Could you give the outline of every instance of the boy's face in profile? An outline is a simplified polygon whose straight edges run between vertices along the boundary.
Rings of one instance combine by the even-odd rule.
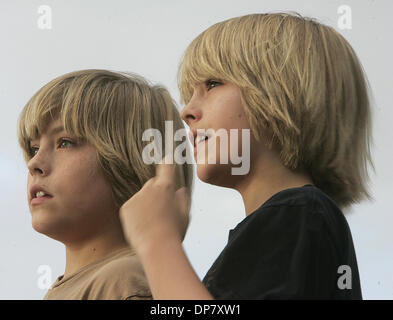
[[[32,216],[32,225],[35,230],[62,242],[67,242],[77,241],[105,231],[105,229],[117,213],[115,205],[112,199],[110,186],[99,167],[95,148],[89,143],[79,141],[74,137],[63,130],[54,130],[62,127],[60,120],[56,119],[50,123],[46,131],[37,140],[32,140],[30,144],[32,157],[28,163],[28,196],[29,206]],[[30,192],[33,186],[41,187],[52,196],[39,204],[32,204],[31,200],[36,196]]]
[[[223,129],[227,132],[228,144],[223,144],[222,148],[226,148],[222,154],[227,155],[228,160],[228,164],[224,164],[224,159],[220,159],[220,139],[210,134],[208,140],[197,143],[194,141],[194,153],[197,166],[197,175],[202,181],[216,185],[227,187],[234,187],[235,181],[241,177],[231,175],[231,169],[232,165],[230,159],[230,154],[238,155],[242,155],[242,129],[251,129],[245,114],[241,99],[241,92],[239,87],[234,84],[215,81],[207,81],[206,83],[202,83],[195,87],[192,98],[181,112],[181,117],[188,125],[195,138],[197,129],[202,129],[206,130],[211,129],[216,133],[219,129]],[[235,129],[237,139],[231,139],[230,132],[231,129]],[[212,153],[216,158],[215,164],[208,164],[208,157],[211,160]],[[215,151],[211,146],[213,139],[216,139],[216,144]],[[203,155],[197,151],[202,148],[206,149]],[[251,137],[249,143],[254,143],[253,138]],[[212,151],[207,152],[209,147]],[[197,152],[195,155],[195,148]]]

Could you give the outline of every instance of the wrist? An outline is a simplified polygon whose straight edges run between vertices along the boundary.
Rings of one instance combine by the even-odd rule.
[[[157,254],[166,252],[174,250],[178,248],[182,248],[182,242],[180,238],[175,236],[169,237],[161,237],[157,236],[155,237],[151,237],[146,241],[140,244],[136,250],[139,256],[144,257],[157,256]]]

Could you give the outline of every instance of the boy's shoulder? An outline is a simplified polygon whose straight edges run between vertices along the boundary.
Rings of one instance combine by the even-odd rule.
[[[107,291],[110,294],[118,294],[117,299],[126,299],[142,297],[150,298],[151,294],[146,277],[141,263],[133,251],[129,250],[105,263],[93,273],[91,277],[92,289],[92,294],[98,290],[97,294]]]
[[[275,194],[271,197],[259,208],[256,210],[260,210],[268,208],[281,206],[290,207],[292,206],[297,207],[305,206],[312,211],[324,211],[328,210],[341,211],[338,207],[336,203],[325,193],[320,189],[314,185],[310,184],[307,184],[300,187],[297,187],[285,189]]]
[[[343,213],[334,201],[325,193],[314,185],[308,184],[301,187],[292,188],[283,190],[273,196],[259,208],[260,213],[259,218],[265,219],[270,219],[273,214],[278,219],[296,220],[300,225],[304,225],[308,230],[315,231],[322,231],[330,236],[331,240],[338,245],[349,232],[349,226]],[[264,213],[267,216],[263,217]],[[294,215],[294,217],[289,216]]]
[[[322,227],[322,224],[327,223],[331,228],[335,224],[344,222],[344,215],[334,201],[320,189],[313,185],[308,184],[303,186],[285,189],[273,195],[257,209],[241,221],[230,233],[234,234],[239,230],[243,230],[257,223],[261,223],[270,222],[267,224],[277,223],[284,219],[288,221],[294,220],[308,224],[311,227]]]
[[[330,197],[317,187],[310,184],[302,186],[283,190],[275,194],[256,210],[240,222],[234,229],[230,230],[228,239],[231,243],[234,239],[248,241],[252,238],[258,238],[264,235],[285,234],[296,238],[298,234],[309,232],[324,237],[328,237],[332,244],[336,248],[337,252],[341,252],[342,243],[352,242],[352,238],[349,225],[342,211]]]
[[[100,268],[97,269],[95,274],[98,278],[98,276],[104,276],[110,274],[112,277],[112,274],[116,275],[121,274],[123,276],[135,276],[136,274],[140,275],[143,270],[138,258],[135,254],[133,250],[129,249],[124,249],[110,259],[108,259],[101,264]],[[132,270],[134,272],[128,272],[128,270]],[[122,274],[125,270],[125,274]]]
[[[83,268],[78,272],[71,276],[66,278],[59,277],[43,299],[53,299],[60,300],[64,299],[71,300],[103,300],[142,299],[152,299],[152,295],[149,289],[148,283],[144,273],[143,268],[138,258],[130,248],[125,248],[118,251]]]
[[[234,229],[230,230],[227,244],[202,281],[216,298],[260,299],[265,298],[324,298],[340,297],[341,293],[336,290],[335,286],[337,282],[337,267],[341,265],[350,265],[353,271],[354,296],[361,297],[360,284],[355,253],[349,227],[340,209],[327,195],[313,185],[305,186],[283,190],[275,194],[256,210],[241,221]]]

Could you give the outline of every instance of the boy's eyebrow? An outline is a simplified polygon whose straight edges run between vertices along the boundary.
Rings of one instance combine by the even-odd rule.
[[[64,131],[64,127],[62,126],[58,126],[49,131],[49,133],[54,133],[52,134]]]
[[[51,134],[56,134],[56,133],[64,131],[64,127],[61,125],[62,126],[58,126],[56,127],[51,129],[48,133]]]
[[[48,131],[48,134],[55,134],[60,132],[65,131],[63,126],[61,125],[56,127]],[[31,139],[30,142],[34,140],[36,139]]]

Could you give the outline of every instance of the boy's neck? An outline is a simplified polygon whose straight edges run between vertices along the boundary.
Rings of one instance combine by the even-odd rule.
[[[65,244],[66,248],[66,263],[64,277],[76,272],[85,266],[105,257],[114,252],[123,248],[130,248],[120,229],[118,232],[108,232],[105,234],[101,234],[95,238],[88,239],[82,242]]]
[[[246,215],[247,216],[252,213],[267,201],[271,197],[275,194],[283,190],[303,186],[307,184],[313,184],[311,177],[304,171],[295,172],[281,165],[277,165],[275,161],[275,165],[263,164],[257,166],[250,170],[250,173],[234,188],[239,191],[243,199]]]

